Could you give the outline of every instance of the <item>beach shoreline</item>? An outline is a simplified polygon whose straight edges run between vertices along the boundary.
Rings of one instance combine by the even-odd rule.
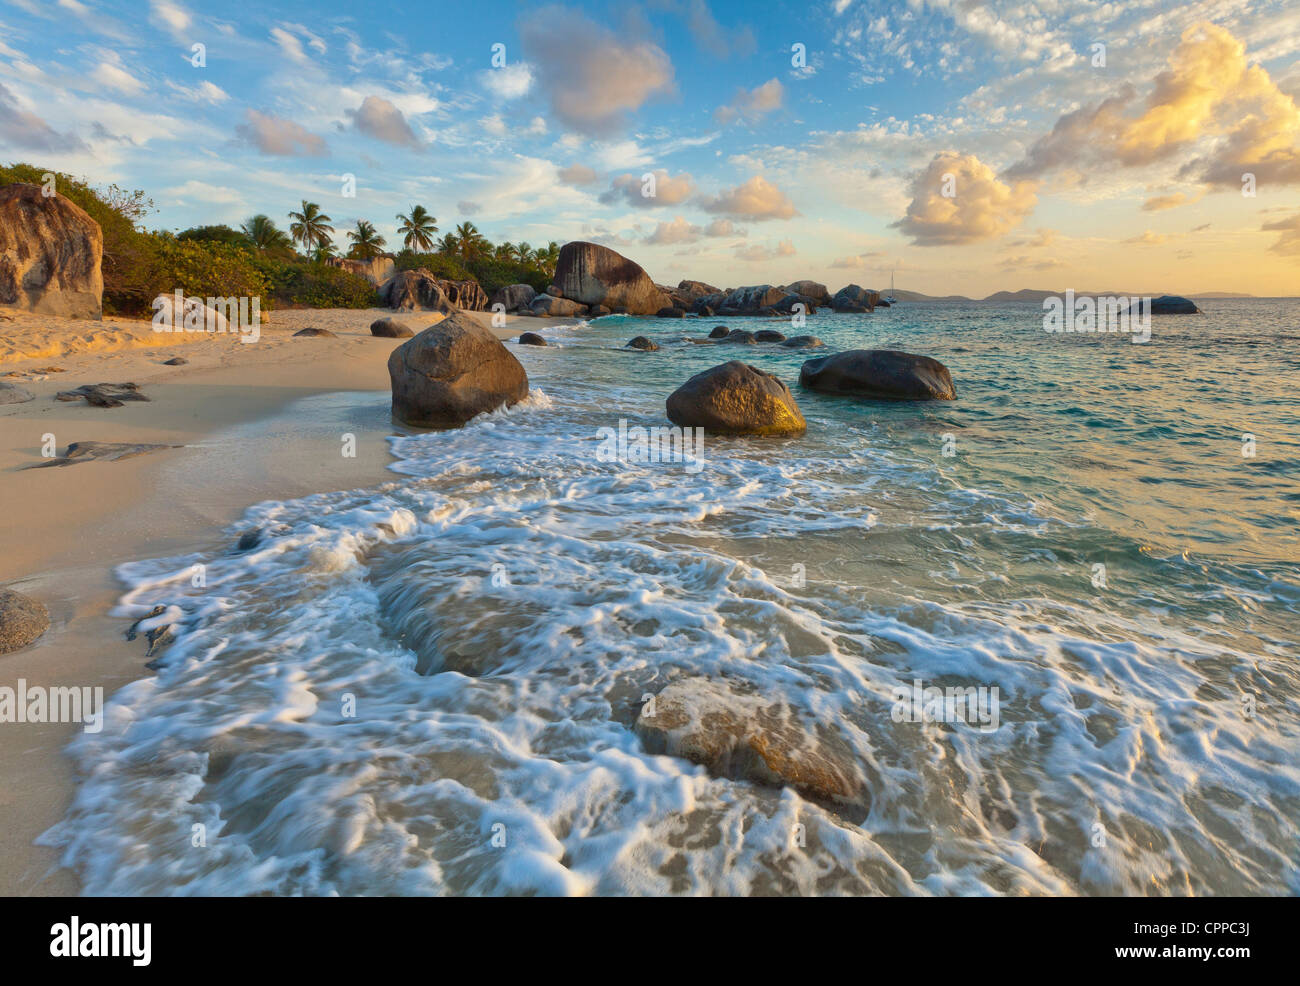
[[[242,344],[237,335],[153,335],[148,320],[81,322],[7,311],[0,328],[4,344],[0,378],[36,393],[34,401],[0,406],[0,513],[13,521],[0,562],[0,584],[38,598],[50,609],[51,627],[31,646],[0,657],[4,685],[103,687],[106,700],[120,687],[147,674],[144,640],[125,641],[126,620],[109,615],[124,590],[113,570],[126,561],[219,548],[222,531],[255,502],[378,485],[393,479],[387,437],[406,430],[390,421],[387,355],[403,340],[370,336],[369,324],[378,317],[393,317],[417,331],[441,319],[435,312],[394,313],[381,309],[297,309],[274,312],[256,344]],[[64,816],[74,791],[73,765],[62,753],[79,724],[7,724],[0,736],[0,894],[74,895],[80,884],[55,851],[33,841]],[[51,434],[61,455],[69,442],[102,441],[182,446],[116,461],[34,469]],[[108,409],[54,399],[55,393],[87,383],[136,382],[151,400]],[[504,340],[524,330],[565,321],[509,318],[505,328],[491,328],[491,313],[467,312]],[[326,328],[338,338],[293,338],[293,333],[305,327]],[[343,455],[343,435],[354,436],[355,457]],[[163,365],[173,355],[188,359],[186,366]],[[64,372],[36,372],[54,365]]]

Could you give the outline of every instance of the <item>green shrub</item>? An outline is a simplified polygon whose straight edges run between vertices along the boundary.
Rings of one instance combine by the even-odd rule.
[[[540,293],[551,283],[549,276],[536,269],[514,261],[507,261],[485,258],[475,258],[468,262],[469,270],[489,297],[499,288],[518,283],[527,283]]]
[[[214,242],[248,248],[250,244],[247,236],[242,232],[223,224],[194,227],[183,231],[177,234],[177,240],[193,240],[203,242]]]
[[[378,306],[377,288],[366,278],[340,268],[299,260],[279,265],[272,280],[272,289],[277,301],[283,305],[299,307],[359,309]]]
[[[411,270],[423,268],[439,278],[458,281],[473,279],[472,275],[459,258],[448,254],[436,253],[418,253],[404,249],[394,257],[396,271]]]
[[[262,310],[271,310],[274,306],[270,280],[256,262],[253,254],[244,248],[223,243],[197,240],[183,240],[169,233],[143,234],[152,247],[152,261],[147,280],[149,301],[161,294],[170,294],[179,288],[188,296],[211,297],[257,297]]]

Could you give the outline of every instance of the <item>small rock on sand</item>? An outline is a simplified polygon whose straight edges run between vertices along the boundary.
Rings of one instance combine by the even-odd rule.
[[[413,331],[405,325],[390,317],[383,317],[371,323],[370,330],[372,336],[391,338],[409,338],[414,336]]]
[[[293,333],[294,337],[322,337],[337,338],[336,334],[327,329],[312,327],[308,327]]]
[[[163,365],[169,365],[174,366],[185,365],[189,362],[186,358],[177,356],[179,357],[174,357],[165,361]]]
[[[0,654],[6,654],[26,646],[40,637],[49,626],[49,615],[45,606],[39,601],[17,591],[5,589],[0,591]]]
[[[0,405],[22,403],[33,400],[35,396],[31,391],[17,385],[8,383],[0,383]]]
[[[149,401],[150,399],[141,393],[138,384],[132,383],[113,384],[108,382],[92,385],[84,385],[69,391],[62,391],[56,394],[56,399],[60,401],[75,401],[83,398],[92,406],[108,408],[123,406],[124,401]]]

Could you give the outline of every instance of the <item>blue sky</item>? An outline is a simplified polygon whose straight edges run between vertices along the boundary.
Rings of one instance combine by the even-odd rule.
[[[267,213],[279,221],[304,198],[318,202],[340,228],[368,218],[395,244],[395,213],[420,202],[448,229],[468,218],[493,240],[597,239],[640,261],[660,282],[696,277],[722,286],[813,277],[836,288],[851,281],[879,288],[896,268],[900,288],[975,295],[1023,287],[1300,294],[1300,5],[1292,1],[982,3],[942,0],[800,4],[682,0],[550,6],[484,2],[366,6],[340,2],[230,4],[0,0],[0,161],[25,160],[150,192],[159,209],[149,224],[174,229]],[[654,197],[641,195],[645,174],[656,175]],[[1253,197],[1241,194],[1244,173],[1255,174]],[[356,198],[342,195],[347,174],[356,176]],[[192,65],[194,44],[205,45],[205,65]]]

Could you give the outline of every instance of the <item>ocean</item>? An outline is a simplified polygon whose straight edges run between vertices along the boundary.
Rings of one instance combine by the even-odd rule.
[[[120,615],[134,619],[162,604],[177,633],[152,672],[109,699],[103,732],[73,741],[78,788],[67,817],[46,834],[90,894],[1207,895],[1300,894],[1300,301],[1205,301],[1203,316],[1155,316],[1147,345],[1123,335],[1048,334],[1039,304],[907,303],[868,315],[815,314],[801,330],[764,320],[607,318],[567,329],[521,319],[551,346],[512,346],[534,389],[529,401],[448,432],[394,434],[392,480],[383,486],[252,505],[211,552],[123,564]],[[651,750],[635,727],[646,697],[673,683],[735,695],[739,715],[778,709],[866,784],[870,806],[846,806]],[[734,357],[784,378],[809,422],[805,436],[779,439],[706,437],[700,463],[606,461],[600,429],[665,425],[664,398],[692,374]],[[957,402],[857,403],[798,389],[802,361],[845,348],[889,348],[930,355],[951,369]],[[900,696],[929,688],[974,688],[997,703],[988,721],[920,721],[898,714]],[[698,343],[715,324],[819,335],[825,351]],[[372,393],[334,395],[334,407],[388,401]],[[641,333],[661,343],[654,354],[620,348]]]

